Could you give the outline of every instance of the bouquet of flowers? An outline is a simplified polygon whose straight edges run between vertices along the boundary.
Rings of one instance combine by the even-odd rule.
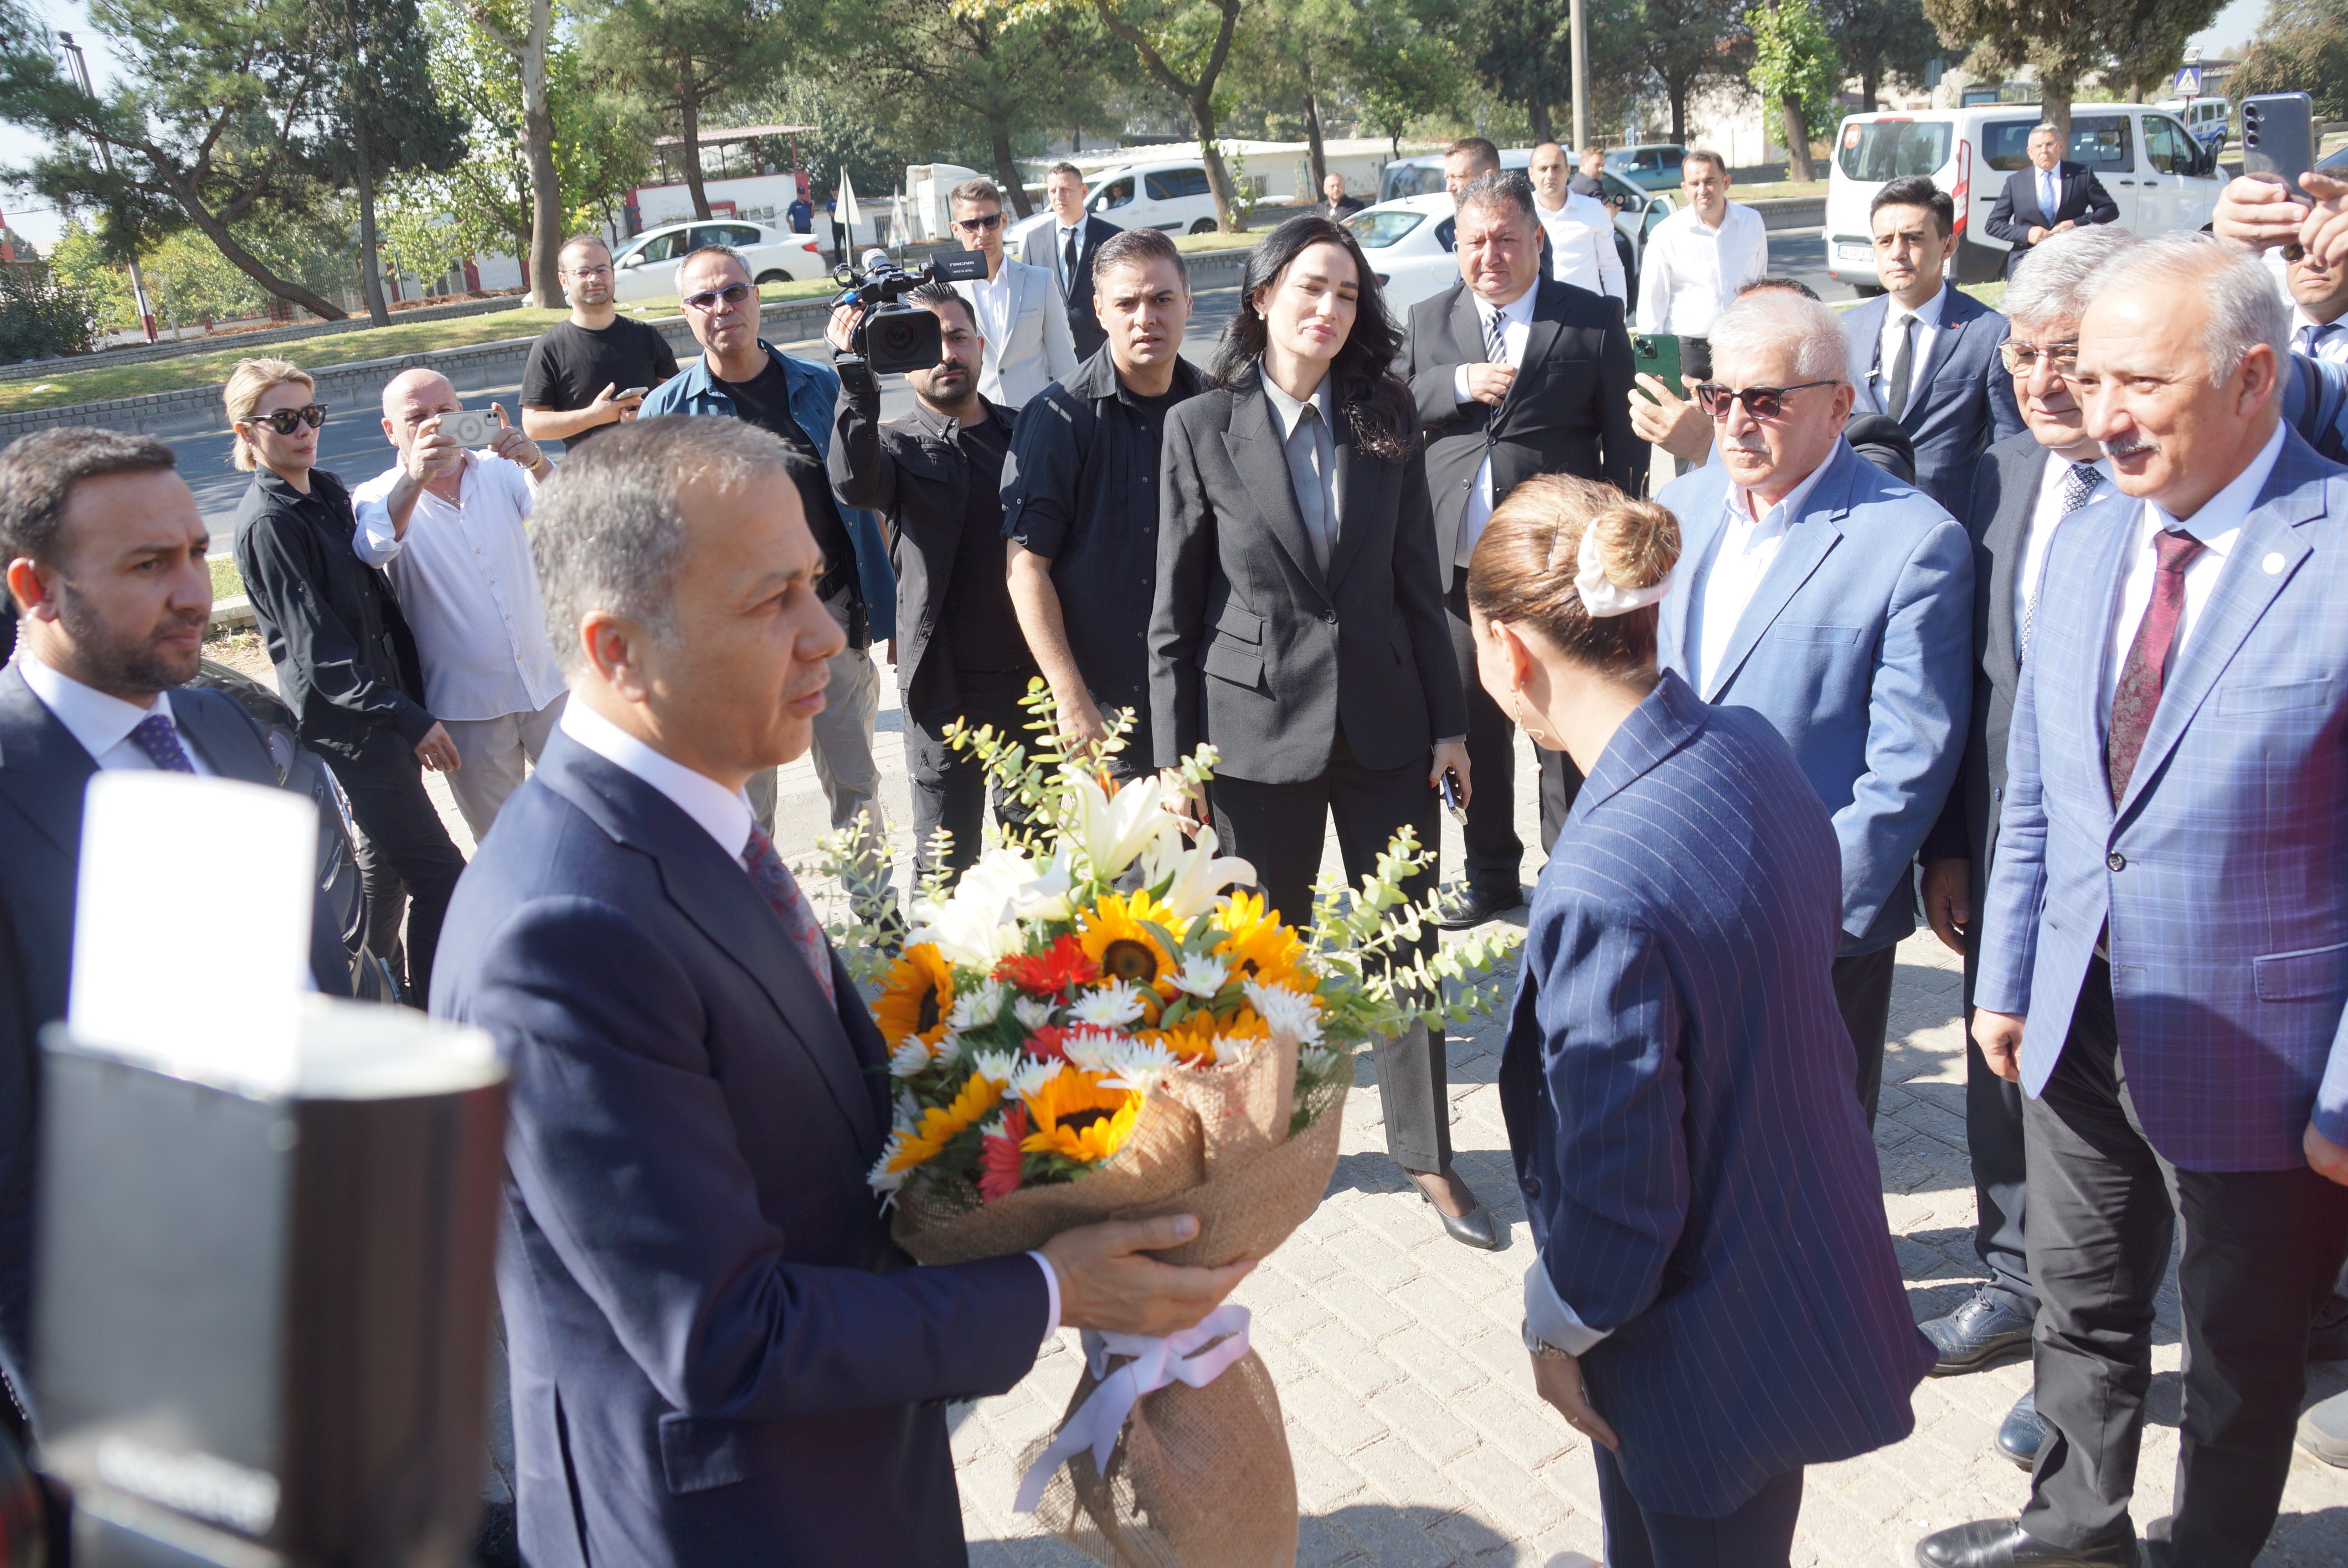
[[[895,1122],[870,1184],[893,1205],[895,1237],[921,1263],[946,1263],[1023,1252],[1078,1224],[1189,1212],[1201,1228],[1166,1261],[1210,1266],[1268,1255],[1319,1204],[1336,1160],[1353,1050],[1376,1036],[1490,1009],[1513,932],[1411,954],[1427,913],[1400,889],[1428,857],[1406,831],[1355,891],[1324,883],[1303,928],[1231,885],[1254,879],[1247,862],[1220,856],[1210,826],[1188,840],[1155,776],[1112,787],[1095,757],[1065,753],[1041,683],[1026,698],[1046,739],[1031,748],[987,730],[956,735],[1030,813],[1026,825],[990,846],[951,890],[934,879],[922,890],[900,955],[885,957],[871,848],[860,827],[826,843],[827,867],[850,886],[854,919],[836,931],[860,980],[879,987],[872,1012],[890,1050]],[[1086,1368],[1058,1430],[1027,1455],[1018,1505],[1113,1566],[1292,1562],[1298,1528],[1294,1480],[1273,1383],[1246,1341],[1246,1309],[1228,1303],[1193,1329],[1163,1338],[1086,1333]],[[1182,772],[1202,784],[1214,760],[1205,749]]]

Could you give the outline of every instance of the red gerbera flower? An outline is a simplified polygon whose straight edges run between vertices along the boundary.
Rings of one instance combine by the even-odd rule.
[[[998,962],[993,976],[1031,996],[1063,999],[1071,989],[1093,982],[1100,972],[1074,934],[1064,934],[1043,954],[1008,956]]]
[[[1030,1131],[1025,1105],[1014,1104],[1003,1115],[1004,1132],[982,1137],[979,1184],[983,1201],[992,1203],[1018,1189],[1021,1184],[1023,1154],[1020,1145]]]
[[[1066,1031],[1058,1025],[1040,1025],[1033,1030],[1025,1043],[1025,1050],[1037,1060],[1067,1061],[1064,1045]]]

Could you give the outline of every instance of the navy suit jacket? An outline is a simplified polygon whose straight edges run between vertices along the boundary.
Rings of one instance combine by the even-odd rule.
[[[34,692],[14,663],[0,671],[0,1373],[23,1393],[31,1296],[34,1161],[39,1074],[38,1030],[66,1016],[77,894],[78,854],[86,789],[98,764]],[[259,728],[232,699],[212,691],[185,687],[170,693],[171,710],[181,738],[219,776],[276,787],[280,777]],[[321,901],[314,921],[312,968],[321,992],[348,996],[351,964],[335,913]]]
[[[2093,171],[2083,165],[2065,159],[2058,161],[2056,172],[2061,186],[2054,213],[2043,212],[2037,191],[2038,169],[2028,162],[2010,174],[1983,225],[1986,234],[2010,242],[2004,274],[2009,278],[2034,247],[2027,235],[2032,226],[2048,228],[2069,219],[2080,227],[2117,221],[2119,209]]]
[[[1042,1272],[1025,1256],[932,1269],[909,1266],[865,1181],[891,1125],[883,1046],[846,971],[833,959],[835,1007],[740,865],[667,797],[559,733],[459,883],[443,935],[432,1010],[491,1030],[513,1064],[506,1222],[498,1268],[510,1349],[520,1547],[534,1567],[963,1563],[965,1553],[942,1400],[1006,1390],[1033,1365],[1049,1310]]]
[[[1634,1497],[1651,1510],[1717,1519],[1742,1505],[1773,1477],[1897,1442],[1913,1429],[1910,1394],[1935,1358],[1913,1322],[1883,1215],[1876,1153],[1851,1083],[1857,1066],[1830,980],[1842,906],[1839,848],[1827,815],[1782,737],[1750,709],[1707,706],[1670,671],[1615,734],[1584,784],[1536,887],[1499,1082],[1510,1145],[1540,1264],[1560,1297],[1591,1327],[1612,1330],[1581,1362],[1594,1405],[1623,1440],[1617,1456]]]
[[[2011,374],[2003,367],[1999,350],[2010,334],[2007,319],[1944,282],[1940,323],[1931,335],[1925,360],[1914,368],[1909,399],[1899,423],[1908,435],[1914,453],[1916,485],[1954,517],[1965,518],[1978,459],[1990,446],[2024,432]],[[1890,295],[1880,295],[1856,307],[1845,316],[1849,378],[1856,391],[1855,414],[1889,414],[1877,381],[1881,364],[1882,333],[1890,308]]]

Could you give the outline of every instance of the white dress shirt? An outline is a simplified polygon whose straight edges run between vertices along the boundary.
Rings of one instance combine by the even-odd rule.
[[[587,702],[567,702],[559,723],[563,734],[656,791],[693,820],[747,874],[750,833],[756,819],[745,793],[728,789],[713,779],[663,754],[594,710]],[[1047,1288],[1047,1319],[1042,1339],[1049,1341],[1058,1331],[1061,1309],[1060,1292],[1056,1272],[1040,1252],[1029,1252],[1043,1271]]]
[[[2348,364],[2348,318],[2340,319],[2327,325],[2316,323],[2302,307],[2294,304],[2290,338],[2291,350],[2324,362]],[[2311,350],[2306,340],[2312,330],[2319,334]]]
[[[1637,331],[1703,338],[1742,284],[1766,274],[1768,263],[1765,220],[1753,208],[1730,201],[1719,229],[1705,224],[1694,208],[1683,208],[1664,219],[1650,234],[1643,261]]]
[[[1725,501],[1725,527],[1694,585],[1691,618],[1700,629],[1695,668],[1690,671],[1691,684],[1709,700],[1715,699],[1719,671],[1742,618],[1818,478],[1843,448],[1838,441],[1837,448],[1776,505],[1756,518],[1753,493],[1732,483]]]
[[[1329,500],[1326,543],[1333,551],[1338,538],[1344,503],[1334,466],[1334,435],[1331,391],[1325,375],[1311,400],[1321,422],[1313,454],[1313,469],[1310,479],[1323,480]],[[1275,384],[1268,374],[1262,376],[1262,384],[1280,424],[1284,453],[1302,416],[1306,404],[1291,396]],[[1302,514],[1305,509],[1303,487],[1308,481],[1308,475],[1299,472],[1293,456],[1287,461]]]
[[[2017,636],[2029,620],[2029,608],[2037,597],[2046,560],[2057,529],[2066,515],[2062,507],[2063,491],[2072,461],[2049,448],[2024,539],[2020,569],[2015,573],[2013,612]],[[2100,457],[2093,464],[2101,477],[2081,507],[2117,493],[2109,459]]]
[[[2107,657],[2100,689],[2100,708],[2108,724],[2119,676],[2150,601],[2157,569],[2157,533],[2170,528],[2189,534],[2206,546],[2183,569],[2185,597],[2173,645],[2173,656],[2181,661],[2241,529],[2282,448],[2285,432],[2281,424],[2245,469],[2208,501],[2189,519],[2178,521],[2149,499],[2142,504],[2111,624]]]
[[[1891,378],[1902,336],[1903,323],[1911,319],[1916,323],[1910,360],[1909,397],[1913,399],[1916,379],[1925,368],[1933,333],[1939,329],[1949,290],[1945,283],[1921,306],[1912,312],[1890,299],[1879,341],[1879,356],[1874,376],[1875,390],[1888,411],[1891,404],[1892,385]]]
[[[1538,284],[1504,307],[1495,307],[1479,298],[1474,298],[1479,341],[1488,353],[1494,314],[1502,320],[1503,360],[1477,363],[1503,363],[1513,371],[1521,368],[1528,343]],[[1460,519],[1455,552],[1455,563],[1465,567],[1472,558],[1473,549],[1493,509],[1491,462],[1488,448]],[[1469,390],[1469,364],[1463,364],[1455,371],[1455,399],[1463,407],[1474,401]]]
[[[538,484],[524,469],[503,457],[468,453],[456,504],[425,489],[418,494],[404,538],[396,534],[386,498],[404,471],[397,464],[353,490],[355,553],[370,566],[386,567],[417,641],[426,680],[426,704],[437,719],[467,723],[540,712],[561,696],[566,686],[551,648],[526,528]]]
[[[1551,274],[1559,281],[1626,302],[1628,295],[1612,214],[1598,199],[1569,191],[1563,205],[1555,211],[1535,203],[1536,213],[1551,244]]]
[[[994,276],[968,282],[959,286],[967,289],[989,356],[997,353],[1010,339],[1012,302],[1012,280],[1008,257]]]
[[[129,737],[137,724],[160,712],[178,725],[168,692],[158,693],[152,708],[141,708],[88,686],[46,665],[29,648],[21,645],[15,660],[26,685],[102,771],[159,771],[147,755]],[[214,772],[194,744],[182,733],[179,741],[196,774],[213,775]]]

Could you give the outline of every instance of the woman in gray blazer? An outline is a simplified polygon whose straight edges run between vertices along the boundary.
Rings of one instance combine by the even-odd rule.
[[[1226,332],[1210,375],[1214,386],[1170,413],[1163,442],[1157,589],[1150,629],[1152,731],[1158,765],[1171,768],[1203,743],[1218,749],[1217,777],[1190,812],[1211,820],[1226,850],[1252,861],[1267,901],[1291,921],[1310,918],[1312,887],[1332,817],[1349,880],[1357,882],[1405,825],[1428,846],[1439,838],[1438,781],[1452,773],[1463,799],[1469,785],[1464,699],[1449,639],[1417,420],[1407,388],[1391,373],[1400,339],[1354,236],[1323,217],[1303,216],[1281,224],[1252,252],[1242,289],[1243,307]],[[1416,1028],[1376,1053],[1390,1153],[1443,1214],[1447,1231],[1469,1245],[1498,1246],[1498,1225],[1451,1169],[1443,1034]],[[1416,898],[1432,889],[1432,869],[1406,885]]]

